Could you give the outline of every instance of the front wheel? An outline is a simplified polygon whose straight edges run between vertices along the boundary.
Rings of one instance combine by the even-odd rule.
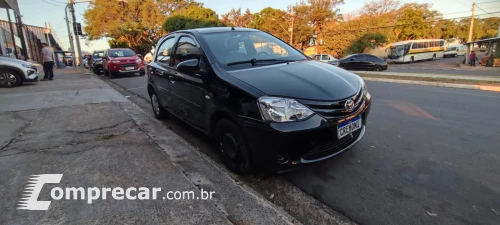
[[[232,121],[225,119],[221,119],[217,124],[215,130],[215,139],[217,147],[220,153],[222,159],[226,166],[232,171],[236,173],[242,174],[250,172],[251,167],[250,158],[246,142],[239,128]]]
[[[434,61],[436,59],[436,55],[434,54],[431,60]]]
[[[411,57],[410,60],[410,62],[408,63],[413,64],[414,62],[414,57]]]
[[[374,71],[380,71],[383,69],[379,66],[375,66]]]
[[[19,86],[21,83],[21,77],[16,73],[12,71],[4,70],[0,70],[0,87],[12,87]]]

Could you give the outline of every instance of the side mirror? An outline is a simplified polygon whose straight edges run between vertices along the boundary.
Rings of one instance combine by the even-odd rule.
[[[182,62],[177,65],[177,71],[188,74],[199,70],[199,60],[197,59],[190,59],[192,60],[187,60]]]

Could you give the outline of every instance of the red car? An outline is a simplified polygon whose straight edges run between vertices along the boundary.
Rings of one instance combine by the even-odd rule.
[[[102,63],[103,69],[105,75],[116,76],[120,74],[132,74],[139,73],[140,75],[144,75],[144,63],[142,59],[138,57],[136,53],[130,49],[126,48],[114,48],[106,50],[102,59]]]

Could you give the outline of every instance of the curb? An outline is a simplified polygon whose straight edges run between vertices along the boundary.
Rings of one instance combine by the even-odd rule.
[[[390,79],[379,78],[363,77],[361,76],[364,80],[382,82],[398,83],[405,84],[411,84],[429,86],[441,87],[456,88],[466,89],[479,90],[495,92],[500,92],[500,86],[475,85],[462,84],[448,83],[439,82],[421,81],[406,80]]]

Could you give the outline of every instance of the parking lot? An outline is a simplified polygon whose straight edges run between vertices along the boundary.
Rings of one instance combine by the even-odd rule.
[[[496,118],[496,114],[500,109],[498,104],[490,104],[500,100],[500,94],[480,91],[377,82],[367,82],[368,88],[374,99],[366,135],[362,141],[349,151],[340,156],[279,174],[254,175],[243,178],[255,184],[266,184],[266,180],[283,178],[333,209],[362,224],[498,224],[500,207],[500,179],[497,175],[500,158],[497,139],[500,132],[500,124]],[[221,163],[210,140],[175,117],[171,117],[165,124],[191,144],[217,162]],[[149,100],[146,89],[147,77],[126,77],[110,80],[115,84],[140,98],[130,98],[146,111],[150,111]],[[457,59],[452,58],[431,62],[421,62],[413,64],[397,65],[391,67],[403,70],[423,65],[437,65]],[[109,81],[107,77],[100,77]]]

